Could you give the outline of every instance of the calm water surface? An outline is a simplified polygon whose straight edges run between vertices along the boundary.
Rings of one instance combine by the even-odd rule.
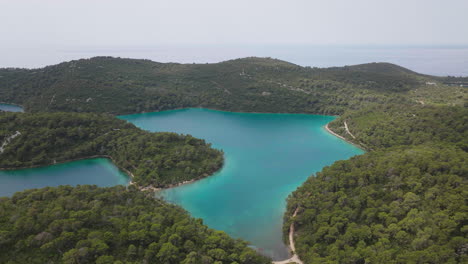
[[[213,176],[190,184],[171,189],[165,190],[160,193],[166,200],[180,205],[197,217],[202,218],[206,224],[213,228],[225,231],[232,236],[250,241],[259,251],[275,259],[282,259],[288,256],[287,248],[282,241],[282,219],[285,208],[286,197],[306,180],[308,176],[337,160],[346,159],[363,151],[327,133],[322,126],[335,118],[328,116],[292,114],[259,114],[233,113],[202,109],[185,109],[181,110],[123,116],[119,117],[150,131],[167,131],[188,134],[204,139],[225,152],[225,166]],[[45,167],[10,171],[0,171],[0,196],[11,196],[14,192],[32,188],[63,185],[95,184],[102,187],[128,184],[129,178],[107,159],[88,159]]]
[[[121,117],[144,129],[152,131],[168,131],[192,135],[204,139],[225,152],[225,166],[215,175],[193,183],[162,191],[161,195],[167,200],[180,205],[197,217],[202,218],[207,225],[213,228],[225,231],[232,236],[250,241],[258,250],[275,259],[285,259],[288,255],[287,249],[282,241],[282,221],[287,196],[305,181],[310,175],[337,160],[347,159],[352,156],[363,153],[363,151],[327,133],[322,126],[335,118],[328,116],[292,114],[259,114],[233,113],[202,109],[186,109],[171,111],[131,115]]]
[[[24,112],[23,108],[21,106],[9,104],[0,103],[0,110],[4,111],[13,112]]]
[[[94,184],[103,187],[108,187],[118,185],[126,185],[129,181],[129,177],[115,166],[110,160],[101,158],[95,159],[88,159],[49,166],[37,168],[25,169],[9,171],[0,171],[0,197],[5,196],[11,196],[13,193],[27,189],[38,188],[49,186],[69,185],[76,186],[74,185]]]

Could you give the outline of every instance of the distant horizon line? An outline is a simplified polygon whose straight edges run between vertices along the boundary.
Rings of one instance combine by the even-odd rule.
[[[59,51],[70,51],[70,49],[84,49],[88,48],[97,49],[121,49],[125,50],[132,49],[148,49],[160,47],[172,47],[176,48],[197,47],[212,47],[214,46],[222,48],[237,47],[277,47],[292,46],[315,47],[340,48],[340,47],[365,48],[373,47],[376,48],[468,48],[468,43],[460,44],[406,44],[402,43],[398,44],[339,44],[337,43],[331,44],[321,43],[323,44],[313,43],[220,43],[161,43],[138,45],[140,44],[106,45],[73,45],[51,44],[45,44],[37,43],[33,46],[40,48],[44,48],[48,47],[53,48],[59,48]],[[32,48],[28,45],[24,46],[15,44],[13,48]]]

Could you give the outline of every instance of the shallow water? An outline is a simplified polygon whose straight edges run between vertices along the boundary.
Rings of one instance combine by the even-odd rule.
[[[285,259],[289,254],[282,240],[282,221],[287,196],[305,181],[310,175],[337,160],[347,159],[352,156],[363,153],[363,151],[327,133],[323,126],[335,118],[330,116],[291,114],[269,114],[235,113],[217,111],[205,109],[185,109],[171,111],[130,115],[121,117],[144,129],[152,131],[168,131],[192,135],[204,139],[225,152],[225,166],[215,175],[193,183],[162,191],[160,195],[170,202],[179,204],[194,216],[203,219],[206,224],[212,228],[225,231],[233,237],[245,239],[264,254],[276,259]]]
[[[9,104],[0,103],[0,110],[6,111],[9,112],[24,112],[23,108],[21,106]]]
[[[123,172],[118,169],[110,160],[102,158],[96,158],[76,161],[44,167],[7,171],[0,171],[0,197],[5,196],[10,196],[18,191],[35,188],[40,188],[48,186],[70,185],[75,186],[75,185],[94,184],[103,187],[108,187],[118,185],[126,185],[129,181],[129,177]]]

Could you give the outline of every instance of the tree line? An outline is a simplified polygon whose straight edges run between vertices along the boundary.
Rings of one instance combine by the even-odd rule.
[[[195,138],[189,135],[182,135],[174,133],[154,133],[142,130],[127,122],[105,114],[81,113],[13,113],[1,112],[0,117],[0,143],[18,131],[22,134],[16,137],[7,144],[0,156],[0,168],[7,169],[48,165],[61,162],[95,156],[110,156],[117,166],[130,172],[135,177],[131,180],[139,186],[165,187],[174,184],[207,176],[220,169],[223,163],[223,155],[222,151],[214,149],[203,140]]]
[[[468,112],[465,107],[391,104],[348,112],[331,123],[330,128],[352,141],[365,147],[371,152],[343,161],[338,161],[311,177],[288,198],[288,209],[285,215],[285,238],[289,224],[293,221],[297,229],[296,250],[304,263],[464,263],[468,261],[466,231],[467,207],[466,198],[468,175],[468,121]],[[290,216],[299,207],[299,214],[292,220]],[[352,136],[345,129],[343,122],[347,123]]]
[[[10,198],[0,198],[0,262],[8,264],[21,263],[41,264],[46,263],[60,263],[75,264],[82,263],[115,264],[149,263],[162,264],[219,264],[223,263],[266,264],[271,262],[268,258],[260,256],[243,241],[231,238],[223,232],[210,229],[199,219],[194,219],[182,208],[169,204],[131,186],[127,188],[122,186],[107,188],[86,185],[77,187],[63,186],[51,188],[34,189],[16,193]]]

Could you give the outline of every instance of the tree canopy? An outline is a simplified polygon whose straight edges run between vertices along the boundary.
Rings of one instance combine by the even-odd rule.
[[[466,238],[468,207],[466,203],[466,187],[468,171],[468,154],[456,147],[422,146],[405,148],[400,147],[389,150],[372,152],[343,161],[339,161],[317,173],[316,177],[311,177],[289,197],[288,206],[290,212],[299,206],[300,212],[295,220],[297,229],[296,248],[301,258],[306,263],[466,263],[468,259],[466,249],[468,242]]]
[[[174,184],[207,176],[218,170],[223,165],[223,155],[221,151],[213,149],[203,140],[195,138],[189,135],[181,135],[174,133],[154,133],[142,130],[127,122],[105,114],[79,113],[11,113],[1,112],[0,117],[0,142],[4,142],[10,136],[20,133],[13,139],[9,140],[0,156],[0,168],[13,169],[17,168],[52,164],[77,159],[99,156],[110,156],[117,166],[134,175],[133,182],[140,186],[164,187]]]
[[[286,62],[269,58],[245,58],[210,64],[192,64],[160,63],[147,60],[126,59],[107,57],[77,60],[37,69],[0,69],[0,101],[10,102],[24,105],[29,112],[45,111],[88,112],[102,112],[116,114],[122,114],[164,110],[188,107],[202,107],[229,111],[246,112],[341,114],[350,109],[359,109],[370,104],[380,104],[388,102],[402,102],[415,103],[422,98],[426,101],[431,97],[430,101],[445,102],[448,93],[456,94],[452,101],[462,105],[466,95],[460,87],[443,85],[443,79],[431,76],[422,75],[389,63],[374,63],[351,66],[327,68],[317,68],[303,67]],[[437,82],[437,89],[426,82]],[[436,94],[444,96],[432,96]]]
[[[371,152],[343,161],[336,162],[310,178],[288,198],[288,210],[285,216],[285,233],[288,224],[292,221],[296,224],[296,248],[301,259],[306,263],[464,263],[468,261],[467,250],[468,245],[466,220],[468,216],[468,208],[466,201],[468,174],[468,119],[467,108],[450,106],[390,104],[348,112],[331,123],[329,127],[351,141],[366,147]],[[294,219],[290,217],[297,207],[300,211]]]
[[[241,112],[304,113],[342,115],[328,126],[348,140],[361,145],[371,152],[345,161],[339,161],[310,178],[289,197],[284,226],[285,233],[291,222],[296,224],[297,253],[305,263],[466,263],[468,246],[466,219],[468,123],[466,78],[426,76],[389,63],[376,63],[320,69],[300,66],[269,58],[246,58],[211,64],[183,64],[105,57],[96,58],[67,62],[39,69],[0,69],[0,100],[23,105],[30,114],[14,114],[0,113],[0,142],[7,142],[1,155],[0,167],[7,168],[41,165],[97,155],[111,156],[117,165],[135,175],[134,181],[143,186],[161,187],[209,175],[222,166],[222,152],[213,149],[205,142],[187,135],[146,132],[106,114],[119,114],[166,110],[187,107],[201,107]],[[245,243],[227,238],[225,234],[208,230],[200,223],[185,216],[182,226],[191,225],[189,229],[177,226],[170,216],[181,210],[157,200],[146,199],[143,194],[117,188],[101,189],[93,187],[61,188],[26,191],[0,201],[0,235],[1,257],[14,263],[32,262],[49,258],[68,263],[84,262],[109,263],[116,261],[146,263],[151,259],[164,263],[266,263],[264,259],[245,247]],[[157,204],[155,209],[168,208],[169,219],[144,213]],[[117,197],[115,202],[106,200],[109,193]],[[297,217],[291,218],[292,212],[299,208]],[[184,232],[195,233],[201,236],[187,236]],[[146,202],[135,205],[135,200]]]
[[[368,107],[358,111],[349,111],[330,123],[329,127],[349,140],[357,143],[372,149],[383,149],[394,146],[407,145],[405,146],[417,145],[428,142],[443,142],[446,144],[455,144],[463,150],[468,151],[468,108],[453,106],[449,106],[390,104],[385,105]],[[350,131],[355,138],[345,131],[344,122],[347,122]]]
[[[272,263],[268,258],[259,255],[243,241],[233,239],[223,232],[210,229],[203,224],[201,220],[190,217],[187,212],[177,206],[169,204],[131,186],[127,189],[122,186],[103,188],[88,185],[75,187],[65,186],[52,188],[34,189],[16,193],[10,198],[0,198],[0,262],[9,264],[38,263],[66,263],[70,264],[87,263],[109,264],[114,263],[196,264],[200,263],[213,264],[228,263],[260,264]]]

